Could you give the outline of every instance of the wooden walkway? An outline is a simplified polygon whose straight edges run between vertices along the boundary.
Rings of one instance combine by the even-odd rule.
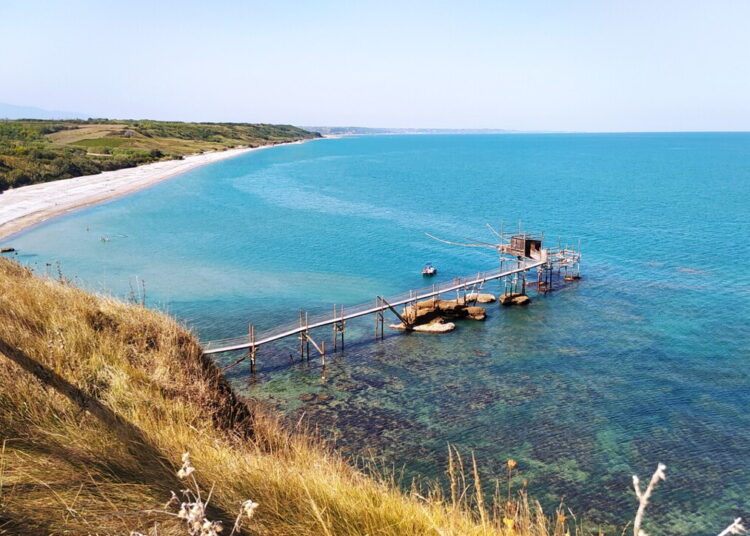
[[[396,307],[435,297],[454,291],[458,294],[476,292],[488,281],[500,279],[522,273],[543,266],[546,261],[526,260],[517,262],[515,267],[508,269],[499,268],[488,272],[481,272],[471,276],[459,278],[436,285],[385,298],[377,296],[374,303],[370,302],[335,311],[335,306],[333,313],[324,314],[287,324],[256,334],[251,330],[252,334],[232,338],[203,342],[204,354],[212,354],[247,349],[254,349],[262,345],[288,337],[305,333],[312,329],[344,323],[348,320],[372,314],[382,314]]]

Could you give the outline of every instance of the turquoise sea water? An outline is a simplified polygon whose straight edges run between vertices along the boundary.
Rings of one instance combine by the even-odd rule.
[[[384,136],[323,140],[259,151],[200,168],[136,194],[56,219],[6,241],[20,250],[19,258],[43,272],[57,269],[86,287],[124,296],[145,281],[147,304],[172,312],[207,339],[241,335],[251,321],[260,329],[296,319],[299,308],[315,313],[424,285],[420,269],[429,260],[439,267],[438,281],[497,267],[492,252],[448,246],[424,237],[425,231],[459,242],[468,237],[491,241],[485,222],[543,230],[552,242],[583,243],[583,281],[536,299],[525,309],[504,309],[490,304],[486,323],[460,322],[457,331],[443,336],[393,333],[374,343],[372,318],[350,323],[345,354],[329,357],[323,380],[319,359],[299,363],[293,340],[260,349],[258,375],[252,378],[244,364],[230,372],[236,387],[320,428],[346,452],[381,456],[387,463],[406,467],[406,475],[442,476],[449,442],[476,455],[488,480],[504,474],[505,460],[515,458],[533,496],[552,508],[562,497],[576,514],[604,524],[632,520],[631,474],[648,477],[658,461],[667,464],[668,480],[658,489],[648,517],[652,533],[715,534],[735,517],[750,515],[750,275],[745,263],[750,253],[750,134],[690,134],[597,134],[449,136]],[[332,395],[305,403],[298,397],[308,393]],[[331,343],[331,330],[321,330],[319,337]]]

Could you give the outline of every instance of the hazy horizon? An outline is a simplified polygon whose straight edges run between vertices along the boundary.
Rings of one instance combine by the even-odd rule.
[[[591,1],[517,3],[479,2],[460,7],[448,2],[395,3],[291,2],[266,3],[218,1],[209,5],[189,0],[174,6],[137,1],[114,5],[75,0],[64,4],[13,0],[0,4],[0,42],[7,51],[0,102],[53,110],[73,110],[93,117],[134,118],[191,121],[287,123],[297,125],[441,129],[497,129],[540,132],[750,131],[750,72],[742,68],[750,41],[744,22],[750,18],[750,3],[725,0],[713,3],[664,1],[654,4],[644,1],[603,3]]]

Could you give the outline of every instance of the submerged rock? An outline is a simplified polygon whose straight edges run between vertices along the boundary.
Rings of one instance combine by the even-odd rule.
[[[500,304],[505,306],[514,305],[525,305],[530,303],[531,299],[527,295],[519,293],[508,293],[500,296],[499,299]]]
[[[488,293],[471,293],[466,296],[466,302],[474,302],[482,304],[495,302],[497,299],[495,295]]]
[[[486,320],[486,310],[482,307],[476,306],[472,306],[466,308],[467,317],[473,320]]]
[[[412,331],[428,333],[445,333],[454,330],[456,326],[451,322],[446,322],[441,318],[438,317],[429,323],[420,325],[416,325],[412,327]],[[387,327],[398,330],[405,331],[407,330],[406,326],[402,323],[391,324]]]
[[[429,333],[444,333],[449,332],[454,330],[456,326],[453,322],[434,322],[427,324],[413,327],[414,331]]]

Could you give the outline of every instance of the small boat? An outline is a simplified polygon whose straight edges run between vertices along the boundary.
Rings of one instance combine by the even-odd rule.
[[[437,269],[430,263],[427,263],[423,269],[422,271],[422,275],[425,276],[433,276],[437,273]]]

